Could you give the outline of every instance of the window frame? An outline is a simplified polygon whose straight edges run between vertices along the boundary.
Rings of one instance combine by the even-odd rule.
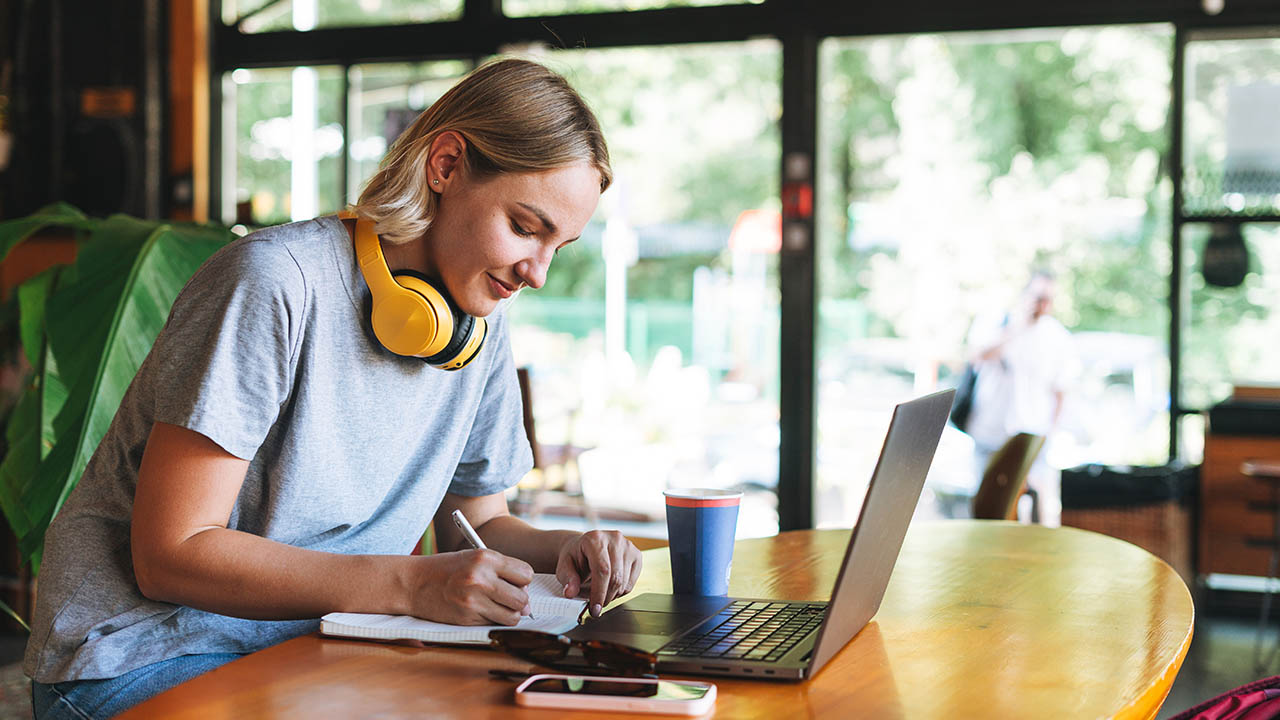
[[[776,38],[782,45],[782,144],[779,171],[784,202],[788,192],[813,190],[816,173],[818,50],[821,39],[891,34],[1154,23],[1168,23],[1174,27],[1174,41],[1168,173],[1173,184],[1171,251],[1172,259],[1169,282],[1170,458],[1178,457],[1180,420],[1205,410],[1180,405],[1182,227],[1203,220],[1183,214],[1181,193],[1184,65],[1186,43],[1200,32],[1246,32],[1251,28],[1280,26],[1280,8],[1263,0],[1233,0],[1219,15],[1207,15],[1198,4],[1148,0],[1120,4],[1105,0],[1081,0],[1055,7],[1005,0],[958,0],[944,4],[918,0],[886,5],[823,2],[819,0],[768,0],[754,4],[520,17],[503,16],[500,0],[464,0],[461,19],[446,22],[245,34],[222,23],[220,0],[209,2],[210,195],[208,207],[219,207],[221,133],[221,76],[233,69],[305,65],[350,65],[373,62],[459,59],[473,62],[507,48],[532,45],[609,47],[743,41],[759,37]],[[781,531],[813,527],[813,490],[816,443],[816,262],[813,212],[785,216],[784,243],[779,260],[780,324],[780,361],[778,510]]]

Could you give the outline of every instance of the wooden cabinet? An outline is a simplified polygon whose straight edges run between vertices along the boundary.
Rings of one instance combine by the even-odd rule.
[[[1280,436],[1234,436],[1209,433],[1206,437],[1204,459],[1201,470],[1198,573],[1202,574],[1217,573],[1264,576],[1268,574],[1272,544],[1277,541],[1275,525],[1280,482],[1246,475],[1241,472],[1241,464],[1249,460],[1280,459]]]

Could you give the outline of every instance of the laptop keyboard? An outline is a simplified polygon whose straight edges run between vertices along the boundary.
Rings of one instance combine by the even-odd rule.
[[[827,605],[803,603],[735,601],[718,613],[704,632],[687,634],[664,646],[658,653],[659,657],[690,657],[755,660],[767,662],[776,662],[820,625],[825,617]]]

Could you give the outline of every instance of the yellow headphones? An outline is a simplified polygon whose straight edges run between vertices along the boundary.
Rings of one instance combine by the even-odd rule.
[[[338,217],[355,220],[355,253],[358,264],[372,295],[371,325],[378,341],[390,352],[404,356],[421,358],[432,366],[446,370],[459,370],[477,356],[487,336],[487,323],[484,318],[470,316],[458,309],[443,287],[438,288],[420,274],[410,271],[390,272],[372,223],[346,210]]]

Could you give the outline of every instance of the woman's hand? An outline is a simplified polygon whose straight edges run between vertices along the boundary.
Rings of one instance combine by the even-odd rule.
[[[533,570],[527,562],[490,550],[466,550],[439,554],[421,558],[421,570],[410,599],[411,614],[426,619],[458,625],[515,625],[522,616],[530,613],[529,598],[525,588],[533,579]]]
[[[556,567],[556,578],[565,585],[565,597],[576,597],[585,586],[589,586],[589,605],[591,614],[596,617],[614,599],[630,592],[638,580],[642,566],[642,554],[627,538],[617,531],[592,530],[572,538],[561,546]]]

